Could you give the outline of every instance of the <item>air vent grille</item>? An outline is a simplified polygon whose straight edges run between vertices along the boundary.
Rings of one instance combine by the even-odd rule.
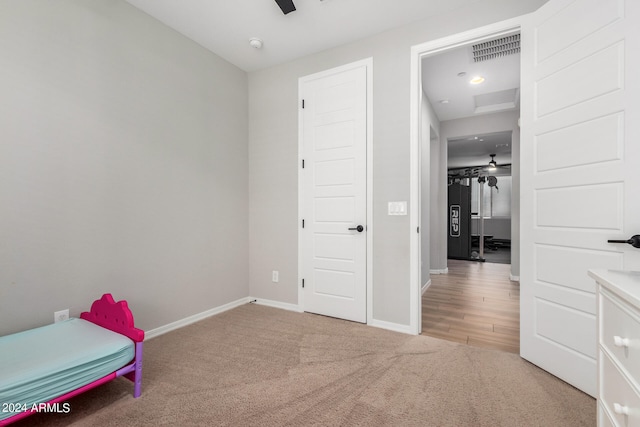
[[[513,35],[477,44],[472,46],[473,58],[474,62],[479,62],[493,59],[513,54],[520,53],[520,34]]]

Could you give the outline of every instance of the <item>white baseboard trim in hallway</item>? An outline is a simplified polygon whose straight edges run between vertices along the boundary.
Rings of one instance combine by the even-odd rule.
[[[427,290],[431,284],[432,282],[430,278],[426,283],[422,286],[421,295],[425,295],[424,294]]]

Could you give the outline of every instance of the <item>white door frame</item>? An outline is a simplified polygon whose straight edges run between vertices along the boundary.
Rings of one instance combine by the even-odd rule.
[[[423,232],[429,232],[428,225],[421,224],[421,152],[420,133],[422,93],[421,86],[421,74],[422,56],[431,55],[453,48],[466,45],[472,42],[493,38],[519,30],[527,15],[523,15],[518,17],[413,46],[411,47],[410,66],[410,201],[409,216],[410,228],[410,323],[409,328],[412,334],[420,334],[422,326],[421,299],[421,285],[420,281],[421,269],[421,254],[420,235],[417,231],[419,226]]]
[[[366,274],[366,308],[367,324],[371,324],[373,319],[373,265],[372,261],[373,249],[373,164],[373,58],[369,57],[361,60],[299,78],[298,88],[298,191],[298,307],[304,312],[304,293],[302,289],[302,274],[301,270],[302,260],[302,243],[301,222],[303,218],[303,187],[302,183],[303,123],[302,99],[301,94],[303,84],[308,81],[357,68],[365,67],[367,79],[366,86],[367,105],[366,144],[366,208],[367,212],[366,225],[366,257],[367,261]]]

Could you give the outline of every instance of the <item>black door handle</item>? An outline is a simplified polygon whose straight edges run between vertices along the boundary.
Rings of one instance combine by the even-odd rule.
[[[352,228],[348,228],[348,230],[354,230],[360,232],[361,232],[365,229],[364,228],[362,225],[358,225],[357,227]]]
[[[608,240],[608,243],[626,243],[631,245],[635,248],[640,248],[640,235],[635,235],[630,238],[631,239],[625,240]]]

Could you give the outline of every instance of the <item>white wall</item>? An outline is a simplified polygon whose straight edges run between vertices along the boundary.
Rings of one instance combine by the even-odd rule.
[[[374,240],[373,244],[373,319],[404,325],[409,325],[409,233],[409,216],[387,216],[388,201],[409,200],[409,110],[410,46],[517,16],[537,9],[545,0],[483,0],[466,7],[336,48],[327,50],[289,63],[249,74],[249,106],[250,128],[249,132],[250,240],[250,291],[252,296],[296,304],[299,285],[297,281],[297,235],[299,227],[297,216],[297,176],[298,170],[297,151],[298,79],[303,76],[373,56],[373,199]],[[270,279],[273,269],[280,270],[280,283],[272,283]]]
[[[518,124],[519,112],[504,112],[441,122],[441,130],[440,139],[441,149],[446,152],[447,141],[453,138],[502,131],[512,131],[512,167],[511,172],[512,176],[511,213],[511,275],[519,276],[520,261],[519,256],[520,226],[519,205],[520,194],[519,189],[520,168],[518,159],[520,158],[520,130]],[[446,203],[441,206],[442,222],[437,227],[447,230],[447,208]],[[440,193],[446,197],[447,191],[447,181],[440,188]],[[446,248],[446,239],[444,243]]]
[[[248,101],[247,74],[121,0],[13,0],[0,3],[0,335],[52,322],[54,311],[69,308],[75,317],[105,291],[129,302],[140,328],[151,329],[249,295],[248,278]]]

